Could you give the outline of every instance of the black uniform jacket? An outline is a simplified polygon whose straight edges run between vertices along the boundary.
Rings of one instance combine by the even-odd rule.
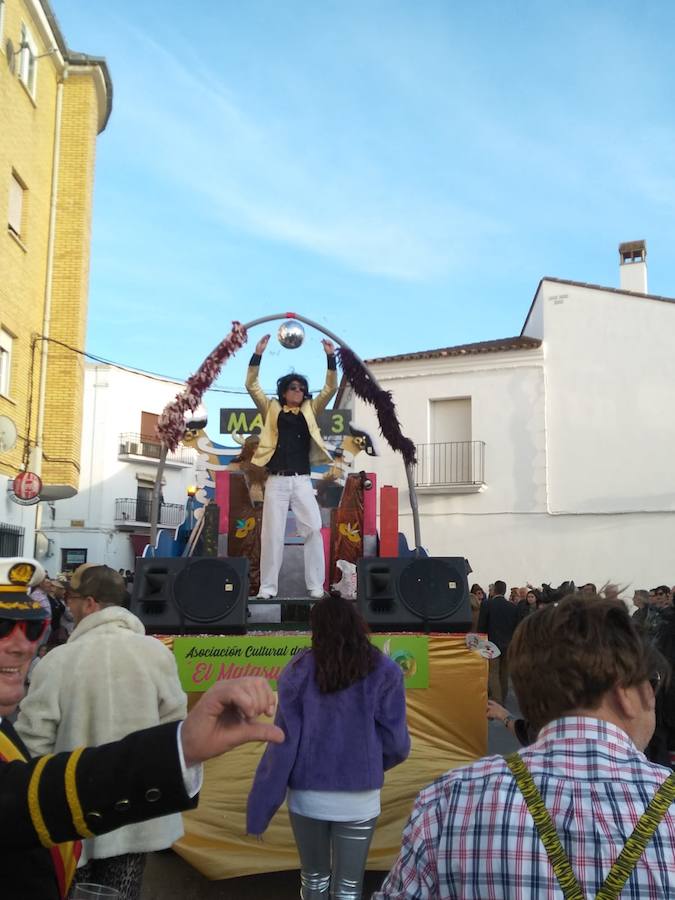
[[[45,845],[101,834],[128,824],[197,806],[197,797],[190,799],[185,790],[177,746],[177,722],[135,732],[119,741],[84,750],[77,761],[74,776],[67,773],[67,764],[73,753],[60,753],[48,759],[40,775],[34,800],[29,802],[29,783],[39,760],[4,762],[0,760],[0,897],[4,900],[58,900],[59,894],[50,852]],[[11,725],[3,719],[1,729],[27,757],[28,752]],[[73,789],[69,800],[65,787],[70,783]]]

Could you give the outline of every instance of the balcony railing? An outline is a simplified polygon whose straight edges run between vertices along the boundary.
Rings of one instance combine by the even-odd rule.
[[[415,469],[415,484],[419,487],[466,485],[480,485],[485,483],[485,443],[481,441],[465,441],[461,442],[452,442],[417,444],[417,463]]]
[[[117,498],[115,502],[115,522],[119,524],[150,523],[151,500],[141,500],[130,498]],[[185,505],[172,503],[162,503],[160,507],[160,517],[159,524],[163,526],[179,526],[185,518]]]
[[[122,433],[119,437],[119,457],[140,457],[147,459],[159,460],[160,456],[161,445],[155,436],[146,435],[135,433]],[[169,451],[167,458],[167,464],[190,465],[195,462],[195,451],[191,448],[180,445],[173,451]]]

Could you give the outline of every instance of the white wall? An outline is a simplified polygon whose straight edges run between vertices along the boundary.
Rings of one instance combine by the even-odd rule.
[[[675,383],[675,303],[631,297],[614,292],[543,282],[542,287],[545,328],[549,496],[551,513],[580,512],[616,513],[675,510],[675,418],[670,414]]]
[[[49,569],[59,570],[62,548],[88,548],[88,561],[104,562],[115,568],[133,568],[134,558],[128,532],[119,532],[115,527],[115,500],[125,498],[136,499],[139,473],[153,480],[158,467],[155,462],[129,461],[119,458],[120,433],[141,433],[141,411],[160,413],[166,405],[183,387],[181,383],[157,380],[108,366],[87,364],[85,371],[83,410],[82,466],[79,493],[73,499],[55,502],[53,519],[49,508],[44,508],[43,529],[46,536],[55,542],[53,559],[45,561]],[[163,476],[163,498],[166,503],[186,504],[187,486],[195,483],[195,467],[173,468],[166,466]],[[84,527],[70,528],[71,520],[84,520]]]
[[[488,513],[523,512],[546,509],[546,485],[544,431],[544,386],[542,354],[538,349],[436,360],[417,360],[373,365],[373,372],[383,389],[392,391],[404,434],[417,443],[430,441],[429,423],[431,400],[455,397],[471,397],[471,440],[486,442],[486,490],[478,494],[437,494],[420,496],[420,505],[426,515],[450,510],[454,513]],[[380,437],[378,447],[383,456],[368,460],[368,467],[377,472],[381,482],[398,486],[400,490],[399,506],[403,509],[409,504],[405,474],[401,457],[393,453]],[[373,409],[356,400],[354,422],[377,436],[378,426]],[[357,464],[363,467],[367,463],[361,455]]]
[[[21,506],[10,499],[7,490],[8,482],[13,480],[0,474],[0,523],[14,527],[24,528],[23,545],[23,555],[33,556],[34,545],[36,506]]]
[[[404,432],[417,443],[429,441],[429,407],[433,398],[472,397],[472,439],[486,442],[486,488],[479,493],[418,492],[422,543],[432,555],[466,555],[475,570],[472,579],[486,584],[502,577],[510,584],[591,580],[600,585],[609,580],[639,588],[675,582],[675,425],[669,405],[675,383],[675,304],[576,285],[543,280],[523,333],[543,339],[542,349],[456,357],[377,363],[371,369],[384,388],[392,391]],[[382,483],[399,486],[400,527],[412,545],[413,528],[402,458],[385,449],[380,459],[367,462]],[[354,422],[378,433],[374,413],[356,400]],[[356,467],[367,465],[360,456]]]

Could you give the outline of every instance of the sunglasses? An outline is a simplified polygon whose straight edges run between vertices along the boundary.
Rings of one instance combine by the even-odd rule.
[[[297,384],[294,383],[289,385],[288,386],[287,390],[291,390],[296,391],[296,390],[303,391],[304,394],[304,386]]]
[[[662,680],[662,674],[659,672],[657,672],[650,676],[648,680],[650,684],[655,695],[657,694],[661,686]]]
[[[7,638],[13,633],[14,629],[18,627],[24,633],[24,637],[30,642],[37,642],[43,637],[49,624],[49,620],[41,620],[37,621],[25,620],[0,619],[0,640]]]

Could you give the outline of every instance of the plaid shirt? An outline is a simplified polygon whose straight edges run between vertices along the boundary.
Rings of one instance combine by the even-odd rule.
[[[371,900],[418,900],[529,898],[560,900],[563,895],[522,796],[502,757],[487,757],[470,766],[447,773],[421,792],[403,834],[401,852],[380,891]],[[521,751],[553,822],[582,889],[588,898],[595,896],[642,813],[671,771],[649,762],[621,729],[605,721],[583,717],[564,717],[543,728],[536,743]],[[675,897],[675,806],[669,810],[625,886],[620,897],[647,900]]]

